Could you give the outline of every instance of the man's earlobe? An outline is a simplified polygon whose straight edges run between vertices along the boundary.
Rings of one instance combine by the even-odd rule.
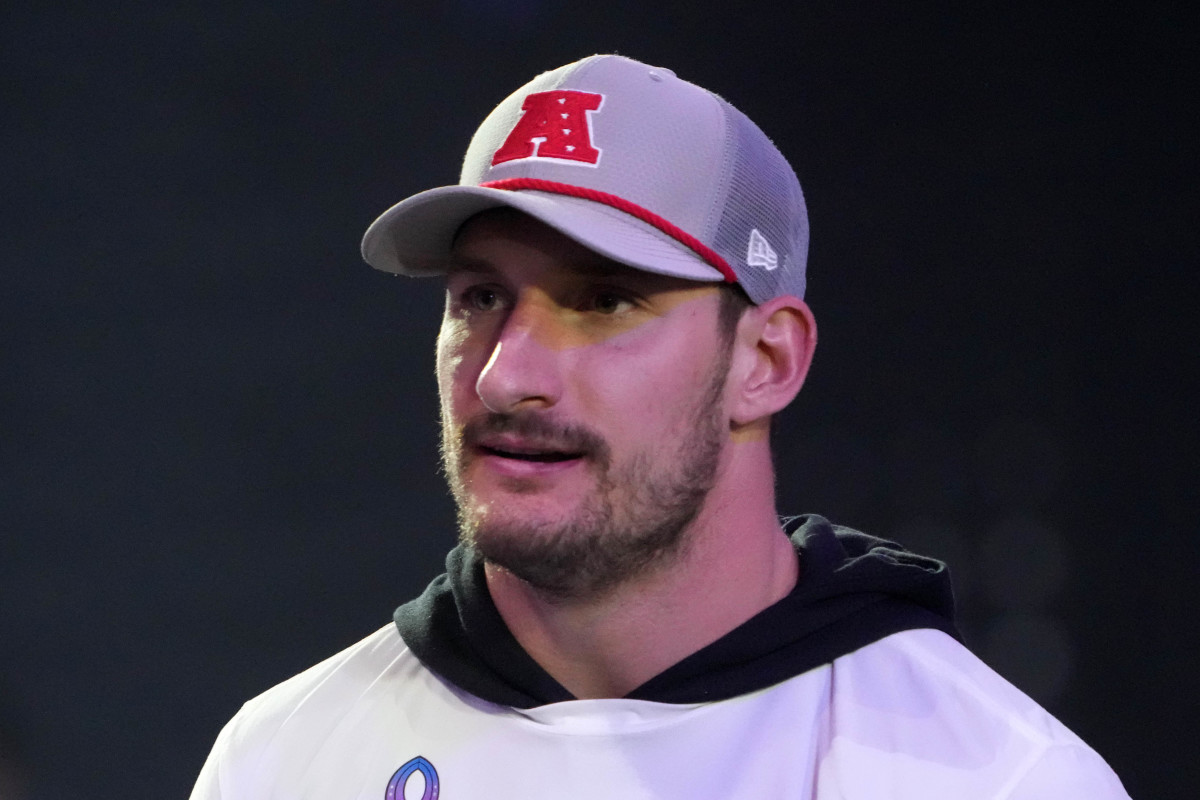
[[[739,324],[731,372],[737,379],[737,385],[729,387],[735,394],[731,399],[731,421],[736,425],[746,425],[766,419],[786,407],[794,398],[803,384],[813,357],[817,339],[816,321],[811,311],[802,300],[793,296],[782,296],[746,310]]]

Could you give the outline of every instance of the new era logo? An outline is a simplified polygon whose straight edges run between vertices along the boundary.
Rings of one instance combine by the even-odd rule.
[[[756,229],[751,229],[746,260],[748,265],[762,267],[769,271],[775,270],[778,265],[778,255],[763,235]]]
[[[600,109],[604,95],[573,90],[558,90],[530,94],[524,100],[522,107],[524,112],[500,148],[495,151],[491,162],[493,166],[509,161],[529,158],[556,159],[597,166],[601,151],[592,144],[590,113]]]

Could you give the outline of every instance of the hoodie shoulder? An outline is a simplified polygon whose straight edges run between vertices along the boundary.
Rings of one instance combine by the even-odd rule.
[[[987,796],[1005,800],[1032,800],[1045,797],[1108,800],[1128,800],[1122,784],[1102,758],[1056,718],[943,631],[916,628],[889,636],[833,662],[834,693],[830,715],[837,722],[822,759],[822,774],[852,796],[889,796],[887,786],[939,786],[932,798]]]
[[[288,762],[300,762],[320,748],[334,725],[349,714],[384,676],[405,666],[408,651],[394,625],[389,624],[364,639],[247,701],[221,731],[207,759],[191,796],[191,800],[234,800],[255,795],[246,793],[259,779],[268,780],[279,771],[280,752],[286,752]]]

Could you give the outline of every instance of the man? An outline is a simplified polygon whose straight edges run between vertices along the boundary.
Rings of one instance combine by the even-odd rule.
[[[817,325],[804,301],[807,217],[799,184],[784,158],[754,124],[722,99],[663,70],[614,56],[595,56],[542,75],[501,103],[479,128],[467,151],[460,185],[423,192],[386,211],[366,232],[365,260],[391,273],[445,275],[447,296],[437,353],[444,465],[459,511],[460,543],[447,558],[447,573],[395,614],[395,624],[249,702],[220,735],[192,798],[696,798],[1125,798],[1109,767],[1077,737],[966,651],[956,640],[948,579],[942,564],[813,516],[781,521],[775,510],[769,420],[798,394],[813,355]]]

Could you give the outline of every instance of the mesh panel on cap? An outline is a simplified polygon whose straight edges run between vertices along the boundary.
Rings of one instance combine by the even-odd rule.
[[[805,272],[809,233],[805,202],[797,179],[783,156],[750,119],[724,100],[719,100],[725,109],[733,140],[733,165],[725,207],[714,237],[714,249],[725,257],[739,277],[739,283],[757,304],[787,293],[803,298],[806,283]],[[777,254],[778,266],[773,270],[746,263],[752,229],[757,231]]]

